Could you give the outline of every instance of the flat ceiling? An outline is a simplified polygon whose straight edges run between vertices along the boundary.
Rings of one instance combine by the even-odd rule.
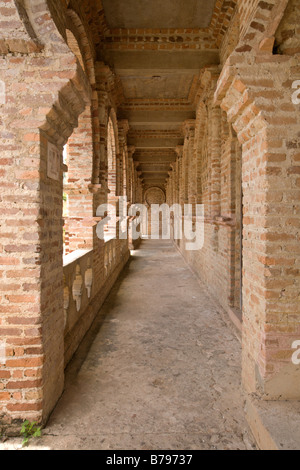
[[[215,0],[120,0],[102,0],[107,20],[111,28],[149,28],[153,29],[162,28],[206,28],[210,24],[215,3]]]
[[[183,144],[184,140],[182,129],[185,120],[195,119],[195,89],[201,70],[207,66],[219,65],[219,53],[213,37],[204,29],[210,27],[216,0],[102,0],[108,30],[104,44],[98,51],[98,58],[112,69],[118,78],[122,89],[122,99],[118,109],[118,118],[128,120],[130,128],[128,143],[136,148],[133,159],[140,163],[139,169],[141,177],[145,186],[158,182],[164,187],[177,156],[176,147]]]

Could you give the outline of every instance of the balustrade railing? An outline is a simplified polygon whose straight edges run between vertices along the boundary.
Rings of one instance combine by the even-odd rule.
[[[92,295],[93,281],[92,250],[78,250],[64,257],[64,307],[65,329],[65,333],[71,330],[84,310],[88,307],[89,302]]]

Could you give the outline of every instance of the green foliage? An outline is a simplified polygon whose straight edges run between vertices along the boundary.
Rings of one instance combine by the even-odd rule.
[[[41,437],[41,427],[38,427],[36,422],[31,423],[27,420],[23,423],[20,434],[23,436],[23,441],[22,446],[24,447],[28,445],[30,439],[33,438]]]

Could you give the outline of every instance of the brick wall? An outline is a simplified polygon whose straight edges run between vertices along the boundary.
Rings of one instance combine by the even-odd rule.
[[[63,2],[32,0],[23,9],[22,2],[0,1],[1,24],[0,43],[0,75],[2,95],[0,121],[0,169],[1,189],[0,210],[4,223],[0,225],[0,335],[6,350],[6,359],[0,366],[0,423],[19,430],[20,421],[27,419],[45,422],[63,390],[65,364],[69,361],[129,256],[127,243],[120,240],[107,244],[97,238],[95,216],[98,205],[108,201],[108,193],[116,202],[126,191],[131,203],[144,203],[145,191],[132,157],[134,150],[126,147],[126,123],[119,124],[116,118],[121,87],[109,68],[96,60],[94,42],[108,49],[110,41],[100,1],[95,2],[94,9],[80,1]],[[299,316],[300,267],[299,262],[299,108],[291,102],[293,80],[299,80],[299,53],[298,2],[284,0],[229,2],[219,0],[204,45],[206,49],[220,47],[222,69],[210,67],[202,72],[192,94],[197,109],[196,120],[186,122],[183,128],[184,146],[176,149],[178,157],[170,176],[166,194],[169,203],[205,203],[205,240],[203,249],[199,253],[185,251],[185,240],[177,243],[182,253],[224,308],[239,307],[241,276],[241,189],[243,194],[243,380],[246,390],[268,399],[299,398],[299,369],[291,362],[293,341],[300,339]],[[74,227],[67,221],[71,250],[84,247],[93,249],[85,269],[94,274],[89,298],[84,276],[74,271],[65,280],[62,260],[63,248],[63,172],[62,157],[63,147],[69,140],[69,207],[76,216]],[[174,31],[162,31],[157,45],[145,35],[133,48],[177,48],[172,39]],[[77,276],[85,282],[82,307],[76,307],[77,294],[73,287]],[[190,48],[198,48],[194,31],[181,31],[182,35],[190,34]],[[112,117],[114,131],[113,150],[109,141],[109,116]],[[114,47],[122,48],[124,31],[120,31]],[[69,30],[78,47],[68,48]],[[217,11],[225,12],[221,21],[217,20]],[[96,10],[98,21],[89,23]],[[163,100],[156,105],[161,109],[165,104]],[[178,109],[189,104],[178,102]],[[89,212],[89,220],[82,219]]]
[[[91,224],[88,219],[93,217],[93,196],[90,192],[88,187],[91,181],[93,168],[93,135],[91,115],[91,108],[89,105],[79,117],[78,126],[69,139],[66,147],[67,163],[68,171],[66,177],[66,182],[64,185],[64,190],[67,196],[67,208],[64,227],[66,231],[67,241],[65,252],[67,254],[78,249],[91,249],[93,246],[93,232]]]
[[[300,19],[300,6],[298,0],[290,0],[289,2],[283,18],[276,32],[275,41],[276,52],[280,54],[294,55],[300,52],[300,31],[299,27]]]
[[[299,304],[297,299],[299,294],[298,249],[298,208],[297,169],[299,111],[292,101],[292,84],[299,72],[298,59],[264,53],[257,56],[242,57],[238,54],[231,58],[232,71],[224,70],[217,91],[219,98],[223,94],[222,108],[227,111],[228,119],[233,123],[243,147],[243,166],[242,173],[244,196],[244,280],[243,284],[244,310],[243,343],[243,381],[247,390],[261,395],[267,399],[299,398],[299,390],[295,385],[298,379],[298,368],[292,363],[293,343],[299,335]],[[239,76],[240,80],[234,78],[235,73]]]
[[[182,204],[186,199],[186,176],[189,170],[185,167],[197,158],[197,173],[198,201],[205,204],[205,242],[201,252],[185,252],[185,240],[176,243],[189,263],[224,307],[238,307],[241,297],[241,278],[243,282],[243,383],[248,392],[257,394],[266,399],[282,399],[299,398],[298,379],[299,369],[292,363],[293,343],[299,336],[299,301],[298,210],[299,194],[298,189],[299,111],[292,101],[293,81],[299,79],[298,37],[299,31],[295,24],[298,12],[296,3],[291,0],[288,5],[277,2],[242,2],[239,7],[241,33],[239,44],[227,60],[217,84],[206,71],[202,76],[202,85],[198,104],[195,151],[186,158],[187,140],[177,163],[179,170],[179,197]],[[219,103],[223,111],[221,119],[221,147],[218,154],[218,140],[217,116],[215,108]],[[272,55],[275,36],[277,41],[277,49],[282,55]],[[243,248],[241,253],[241,226],[243,221]],[[169,182],[168,198],[173,201],[171,187]],[[243,220],[241,212],[241,197],[243,193]],[[215,99],[210,101],[210,92],[215,93]],[[223,53],[226,59],[226,36]],[[241,255],[243,256],[243,272],[241,272]]]
[[[101,128],[100,116],[107,115],[109,103],[95,89],[92,93],[93,68],[89,60],[91,56],[87,38],[83,45],[84,70],[64,41],[65,26],[71,20],[66,18],[63,2],[58,9],[57,2],[52,3],[49,10],[44,0],[30,1],[27,19],[32,26],[32,35],[27,37],[22,23],[18,22],[18,14],[6,0],[4,8],[7,21],[1,24],[2,50],[5,54],[0,59],[0,79],[5,85],[5,101],[1,100],[0,139],[1,156],[0,163],[1,192],[0,211],[4,222],[0,227],[0,274],[1,278],[0,307],[0,340],[5,343],[6,359],[0,366],[0,426],[5,425],[10,432],[19,432],[20,422],[26,419],[45,422],[62,392],[64,384],[64,368],[79,344],[129,256],[128,245],[116,240],[114,265],[107,276],[105,269],[105,243],[97,238],[93,219],[98,205],[107,201],[107,179],[106,126]],[[69,207],[78,219],[89,216],[89,221],[78,220],[78,226],[69,227],[71,248],[94,248],[90,261],[93,272],[92,292],[88,306],[79,313],[71,330],[66,332],[64,313],[66,303],[63,264],[63,164],[62,160],[63,146],[69,142]],[[71,309],[75,301],[71,289],[68,300]],[[39,48],[32,50],[32,37]],[[21,40],[14,41],[18,34]]]
[[[235,133],[228,123],[225,113],[221,111],[220,107],[214,105],[213,96],[218,74],[207,72],[203,78],[202,83],[203,93],[198,103],[197,118],[193,123],[195,134],[191,133],[192,122],[185,123],[185,143],[180,163],[179,185],[178,192],[181,197],[181,204],[188,203],[193,204],[198,203],[204,205],[205,222],[204,227],[205,236],[203,249],[199,251],[187,251],[185,238],[177,244],[187,261],[197,274],[206,284],[211,292],[225,309],[233,307],[240,307],[241,262],[240,258],[241,246],[241,216],[240,212],[241,184],[240,170],[241,162],[240,150]],[[168,199],[172,204],[176,202],[178,196],[173,196],[173,191],[167,191]],[[171,174],[169,187],[176,178],[176,174]]]

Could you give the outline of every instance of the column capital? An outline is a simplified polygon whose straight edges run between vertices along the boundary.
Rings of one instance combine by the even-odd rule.
[[[192,119],[184,121],[183,126],[183,133],[185,138],[192,137],[194,137],[195,133],[196,123],[196,119]]]
[[[182,158],[183,154],[183,146],[177,146],[175,150],[176,153],[179,158]]]
[[[100,91],[104,89],[103,88],[107,89],[108,82],[110,79],[114,79],[115,75],[110,68],[110,67],[103,62],[96,62],[95,65],[96,85],[96,89]]]
[[[128,154],[128,158],[131,159],[132,159],[135,152],[136,148],[135,146],[128,146],[127,148]]]
[[[124,119],[118,121],[118,128],[120,137],[126,138],[127,135],[129,131],[129,124],[128,120]]]

